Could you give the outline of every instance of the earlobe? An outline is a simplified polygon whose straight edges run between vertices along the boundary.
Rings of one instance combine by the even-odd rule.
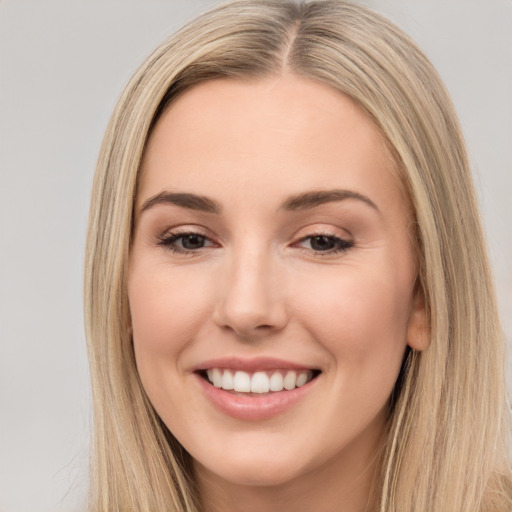
[[[407,329],[407,344],[413,349],[417,351],[422,351],[428,348],[430,344],[430,328],[428,320],[423,287],[418,279],[415,284],[412,306]]]

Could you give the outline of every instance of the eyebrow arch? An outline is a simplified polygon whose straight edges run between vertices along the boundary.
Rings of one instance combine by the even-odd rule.
[[[289,211],[309,209],[326,203],[345,200],[348,199],[355,199],[365,203],[380,213],[380,211],[376,204],[368,197],[355,191],[336,189],[332,190],[320,191],[312,191],[296,195],[289,198],[284,202],[281,208]]]
[[[170,204],[194,210],[204,211],[203,212],[219,214],[221,211],[221,207],[219,203],[207,197],[189,193],[177,193],[165,191],[151,197],[143,203],[140,212],[141,213],[158,204]]]
[[[323,191],[311,191],[292,196],[285,200],[280,209],[291,211],[310,209],[326,203],[352,199],[360,200],[379,212],[379,208],[371,199],[364,195],[354,191],[346,190],[335,189]],[[158,204],[170,204],[190,209],[209,213],[220,214],[222,209],[218,202],[205,196],[198,195],[191,193],[181,193],[164,191],[151,197],[143,203],[140,212],[141,213]]]

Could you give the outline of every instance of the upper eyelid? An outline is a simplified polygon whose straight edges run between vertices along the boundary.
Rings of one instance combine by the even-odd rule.
[[[178,235],[196,234],[210,239],[216,238],[212,235],[210,230],[199,226],[191,226],[181,226],[169,227],[162,231],[158,238],[166,238]]]
[[[175,231],[171,230],[166,230],[162,235],[158,236],[158,239],[162,239],[190,235],[198,235],[209,239],[213,241],[214,237],[205,233],[201,231],[195,230],[179,230]],[[341,236],[335,233],[328,231],[319,231],[297,237],[296,237],[294,242],[301,241],[318,236],[323,236],[342,240],[346,240],[346,237]]]
[[[314,232],[300,236],[299,235],[298,240],[303,240],[309,238],[311,238],[317,236],[323,236],[333,238],[335,238],[343,240],[347,238],[337,233],[335,233],[331,231],[324,230],[321,230]]]
[[[348,230],[339,228],[320,228],[308,230],[304,235],[298,235],[297,238],[298,241],[306,239],[311,237],[318,236],[323,236],[335,238],[349,242],[354,240],[353,236]],[[299,230],[299,234],[302,230]]]

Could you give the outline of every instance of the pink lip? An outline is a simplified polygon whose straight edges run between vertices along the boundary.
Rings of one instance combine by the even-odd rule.
[[[260,357],[248,359],[245,359],[237,357],[226,357],[224,358],[212,359],[201,363],[192,369],[192,371],[203,371],[211,368],[230,369],[239,370],[247,372],[252,372],[278,369],[301,370],[309,370],[314,368],[280,359],[267,357]]]
[[[292,369],[297,370],[310,369],[305,366],[272,358],[259,358],[248,360],[244,360],[237,358],[224,358],[207,361],[200,364],[195,370],[194,375],[203,393],[216,409],[233,418],[246,421],[260,421],[269,419],[284,413],[303,399],[312,390],[319,378],[315,378],[304,385],[289,391],[274,392],[259,395],[253,394],[236,393],[232,391],[228,391],[215,387],[200,374],[201,371],[210,368],[226,368],[252,372],[259,370],[284,369]]]

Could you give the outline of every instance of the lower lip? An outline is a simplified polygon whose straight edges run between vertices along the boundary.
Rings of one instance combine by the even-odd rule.
[[[249,421],[259,421],[269,419],[281,414],[290,409],[307,395],[319,377],[317,377],[302,386],[289,391],[274,392],[258,395],[252,394],[250,395],[238,394],[218,388],[209,383],[200,374],[195,374],[203,391],[209,400],[223,413],[234,418]]]

